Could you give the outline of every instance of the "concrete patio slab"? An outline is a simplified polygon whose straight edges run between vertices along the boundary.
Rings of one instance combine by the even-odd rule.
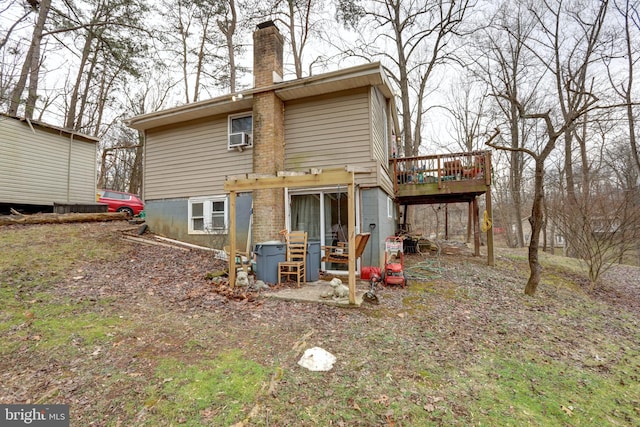
[[[265,292],[263,295],[269,298],[273,298],[290,301],[320,303],[348,308],[356,308],[361,306],[363,298],[362,297],[366,291],[360,289],[356,289],[356,300],[354,305],[350,304],[348,298],[336,299],[329,297],[322,297],[332,292],[333,290],[328,281],[319,280],[321,281],[308,282],[299,288],[295,288],[289,287],[269,292]]]

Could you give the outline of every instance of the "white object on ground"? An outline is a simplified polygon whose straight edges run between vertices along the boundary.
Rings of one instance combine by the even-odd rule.
[[[334,355],[319,347],[314,347],[306,350],[301,358],[298,362],[299,365],[311,371],[327,371],[331,370],[337,358]]]

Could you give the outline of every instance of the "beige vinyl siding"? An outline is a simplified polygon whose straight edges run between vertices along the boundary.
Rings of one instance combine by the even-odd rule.
[[[384,120],[385,116],[383,111],[386,107],[386,102],[383,96],[374,88],[371,89],[372,119],[372,142],[374,157],[382,163],[386,162],[385,148],[384,145],[386,142]]]
[[[92,143],[74,141],[71,153],[71,165],[69,187],[69,202],[74,203],[94,203],[96,200],[96,185],[97,173],[96,150],[96,145]]]
[[[384,114],[387,107],[387,101],[377,88],[371,88],[371,95],[372,115],[371,119],[373,155],[378,164],[377,185],[381,186],[388,194],[393,194],[393,185],[388,172],[389,167],[388,162],[389,148],[385,146],[388,142],[389,135],[385,135],[385,129],[388,134],[392,126],[389,120],[389,116]],[[387,126],[385,127],[385,120],[387,120]]]
[[[364,89],[356,91],[343,92],[314,99],[306,99],[287,103],[285,107],[285,166],[287,170],[303,170],[311,168],[333,168],[348,165],[357,167],[372,168],[373,174],[358,174],[358,183],[362,185],[376,185],[376,161],[372,159],[370,126],[369,91]]]
[[[0,118],[0,193],[0,203],[10,203],[51,205],[55,202],[62,203],[95,203],[96,187],[96,142],[82,139],[74,140],[72,136],[43,128],[34,124],[32,129],[27,123],[11,118]]]
[[[145,149],[145,200],[152,200],[168,198],[202,196],[223,194],[225,176],[251,172],[252,168],[252,149],[248,148],[241,152],[227,149],[228,127],[228,115],[183,123],[184,124],[147,131]]]

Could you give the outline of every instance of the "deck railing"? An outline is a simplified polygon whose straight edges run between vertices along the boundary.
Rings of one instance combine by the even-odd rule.
[[[437,183],[439,188],[448,181],[484,180],[486,185],[490,185],[490,174],[485,172],[491,170],[491,151],[475,151],[469,152],[422,156],[399,158],[392,159],[394,178],[394,188],[397,194],[398,185],[409,184],[422,184]]]

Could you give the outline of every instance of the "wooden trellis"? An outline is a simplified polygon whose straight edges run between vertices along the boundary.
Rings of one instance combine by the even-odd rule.
[[[342,186],[347,186],[348,222],[348,247],[355,247],[355,185],[354,172],[342,169],[338,170],[318,171],[298,175],[283,171],[276,176],[263,177],[265,176],[228,177],[224,185],[224,190],[229,193],[229,254],[235,254],[236,250],[236,197],[238,192],[246,192],[263,189],[300,188]],[[348,272],[349,304],[356,304],[356,260],[354,251],[348,251]],[[229,255],[229,277],[230,285],[234,287],[236,276],[234,255]]]

